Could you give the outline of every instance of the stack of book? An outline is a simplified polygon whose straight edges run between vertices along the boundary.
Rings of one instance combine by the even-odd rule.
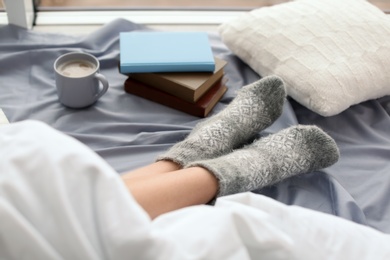
[[[128,76],[124,84],[124,88],[126,92],[199,117],[206,117],[227,90],[224,77],[224,68],[227,62],[213,56],[206,33],[196,32],[128,32],[120,34],[120,72]]]

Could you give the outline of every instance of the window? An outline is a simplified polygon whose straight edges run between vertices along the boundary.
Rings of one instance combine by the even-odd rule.
[[[213,25],[222,23],[235,17],[245,11],[265,6],[274,5],[294,0],[179,0],[73,0],[9,0],[9,8],[5,11],[5,4],[4,0],[0,0],[0,24],[5,24],[11,22],[30,29],[33,23],[41,25],[56,25],[61,24],[68,25],[75,24],[94,25],[106,23],[111,20],[119,17],[130,20],[136,23],[157,25],[164,24],[208,24]],[[367,0],[384,11],[390,14],[390,0]]]
[[[257,8],[257,7],[273,5],[285,2],[291,1],[293,0],[195,0],[120,0],[41,0],[35,0],[39,10],[52,9],[121,9],[193,9],[201,10],[208,9],[225,9],[234,9],[245,10]],[[390,11],[390,0],[370,0],[368,1],[385,11]]]
[[[40,8],[44,9],[51,8],[49,9],[70,8],[79,8],[88,9],[92,8],[94,9],[98,8],[107,9],[182,9],[204,9],[252,9],[257,7],[266,6],[287,2],[292,0],[195,0],[197,1],[191,0],[85,0],[81,1],[77,0],[38,0]]]

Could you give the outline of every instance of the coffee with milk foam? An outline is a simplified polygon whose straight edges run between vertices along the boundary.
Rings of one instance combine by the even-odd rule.
[[[58,69],[58,71],[63,75],[67,77],[77,78],[87,76],[91,74],[96,71],[96,67],[94,64],[87,61],[72,61],[62,64]]]

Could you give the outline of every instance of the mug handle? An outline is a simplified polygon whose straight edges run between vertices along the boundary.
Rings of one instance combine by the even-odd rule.
[[[96,93],[95,100],[95,101],[99,99],[101,97],[107,92],[109,85],[108,81],[107,80],[104,75],[100,74],[101,73],[96,73],[95,76],[102,84],[103,86],[102,90],[97,94]]]

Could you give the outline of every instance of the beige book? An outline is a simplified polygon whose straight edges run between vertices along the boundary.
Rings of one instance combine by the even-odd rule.
[[[224,68],[227,62],[221,59],[215,57],[215,70],[213,73],[201,72],[181,72],[159,73],[138,73],[130,74],[129,77],[172,95],[182,99],[188,102],[195,103],[219,80],[224,76]]]

